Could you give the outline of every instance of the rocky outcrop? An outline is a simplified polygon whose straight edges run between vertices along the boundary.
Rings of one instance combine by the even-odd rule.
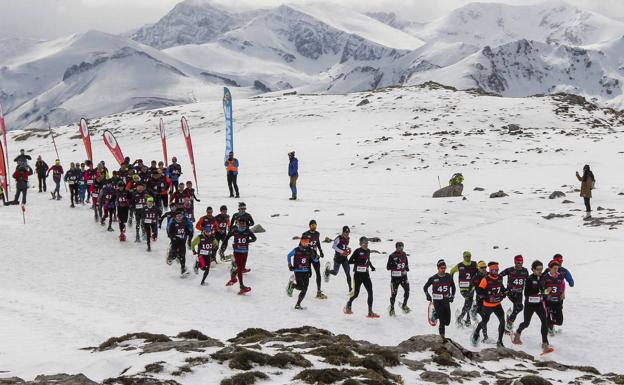
[[[481,379],[481,383],[504,385],[547,385],[555,381],[551,378],[567,378],[565,382],[579,384],[589,380],[594,383],[608,384],[621,383],[623,376],[612,373],[603,375],[593,367],[565,365],[552,361],[541,361],[524,352],[506,348],[486,348],[479,351],[468,350],[453,340],[444,340],[437,335],[416,335],[394,346],[386,346],[355,340],[344,334],[336,335],[326,330],[308,326],[271,331],[258,328],[246,329],[224,343],[195,330],[180,333],[175,337],[149,333],[133,333],[111,338],[91,350],[96,355],[106,351],[107,360],[118,351],[130,367],[99,383],[81,374],[75,375],[62,374],[38,376],[32,382],[15,377],[0,379],[0,385],[175,385],[184,384],[183,377],[196,371],[217,368],[223,375],[220,385],[250,385],[263,380],[270,380],[277,383],[334,384],[350,385],[367,384],[395,385],[417,383],[450,384]],[[163,351],[177,352],[172,364],[161,360],[145,365],[145,357]],[[133,351],[142,358],[134,368]],[[419,359],[413,359],[415,353]]]

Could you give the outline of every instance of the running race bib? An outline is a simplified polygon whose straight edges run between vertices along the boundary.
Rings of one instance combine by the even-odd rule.
[[[135,207],[137,209],[143,209],[144,205],[143,207],[143,204],[136,204]]]
[[[202,255],[208,255],[210,254],[209,251],[210,250],[200,250],[199,254]]]
[[[87,184],[90,185],[92,185],[93,184],[93,180],[87,180]]]
[[[440,294],[434,293],[432,296],[433,299],[436,300],[442,300],[443,298],[443,294]]]
[[[367,266],[357,266],[356,271],[359,272],[367,272]]]
[[[92,195],[93,198],[97,198],[99,194],[97,192],[93,192]]]
[[[391,274],[392,277],[400,277],[402,276],[402,272],[400,271],[392,271]]]
[[[466,288],[470,287],[470,282],[466,281],[460,281],[459,283],[459,287],[462,288]]]
[[[152,219],[144,219],[144,223],[146,224],[150,224],[154,222],[153,221]]]
[[[540,303],[541,301],[541,297],[537,296],[529,296],[528,298],[528,302],[531,303]]]

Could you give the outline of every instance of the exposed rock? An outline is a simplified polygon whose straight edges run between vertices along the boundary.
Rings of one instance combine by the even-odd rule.
[[[207,348],[214,347],[221,347],[225,345],[221,342],[207,336],[205,340],[184,340],[180,341],[158,342],[148,344],[143,347],[143,353],[151,353],[162,352],[174,349],[177,351],[185,353],[190,352],[199,352],[203,351]]]
[[[507,195],[503,190],[499,190],[498,192],[493,192],[495,193],[490,194],[490,198],[497,198],[508,197],[508,193]]]
[[[476,187],[472,190],[475,191],[485,191],[485,189],[480,187]]]
[[[176,336],[177,338],[192,339],[196,339],[201,341],[205,341],[210,339],[211,338],[205,335],[201,332],[197,330],[193,329],[190,330],[185,332],[181,332]]]
[[[100,351],[110,350],[116,348],[120,344],[124,342],[136,339],[142,339],[148,342],[168,342],[172,340],[170,338],[162,334],[155,334],[143,332],[139,333],[131,333],[118,337],[113,337],[104,342],[98,346],[95,350]]]
[[[120,376],[122,377],[112,378],[106,379],[103,383],[103,385],[180,385],[177,381],[173,380],[162,380],[154,378],[149,377],[131,376]]]
[[[472,371],[468,371],[461,369],[455,369],[450,373],[452,376],[466,378],[477,378],[481,376],[481,374],[477,371],[476,370]]]
[[[424,371],[424,372],[420,374],[420,377],[423,381],[430,382],[438,384],[448,384],[450,379],[450,377],[446,374],[442,372],[430,371]]]
[[[251,228],[251,231],[255,233],[263,233],[267,231],[259,224],[257,224]]]
[[[0,378],[0,385],[16,385],[25,384],[25,381],[22,379],[18,377],[11,377],[7,378]]]
[[[442,188],[434,192],[432,196],[434,198],[457,197],[461,196],[463,191],[463,184],[458,184],[460,185],[450,185]]]
[[[250,385],[255,384],[257,379],[265,380],[270,378],[266,374],[258,371],[251,371],[237,374],[231,377],[232,378],[225,379],[220,382],[220,385]]]
[[[567,200],[562,201],[562,204],[571,204],[575,202],[565,199]]]
[[[97,385],[97,383],[91,380],[82,374],[73,375],[63,374],[57,374],[55,375],[41,375],[36,377],[32,383],[39,385]]]
[[[550,220],[556,218],[564,218],[571,217],[574,215],[572,214],[566,213],[568,214],[556,214],[552,213],[542,217],[545,218],[543,219]]]
[[[424,370],[425,368],[425,363],[421,361],[413,360],[405,358],[401,358],[400,362],[411,370],[413,371],[417,371]]]
[[[554,191],[554,192],[550,194],[549,199],[553,199],[562,198],[566,196],[566,194],[560,191]]]
[[[549,381],[539,376],[533,375],[528,375],[521,378],[517,381],[517,385],[554,385]]]
[[[358,107],[366,105],[370,103],[371,102],[367,99],[363,99],[363,100],[359,102],[356,106]]]
[[[381,239],[378,237],[367,237],[368,241],[372,243],[376,243],[381,242]]]
[[[535,358],[533,356],[521,351],[517,351],[512,349],[506,348],[486,348],[475,354],[478,361],[498,361],[502,359],[509,358],[524,360],[532,360]]]

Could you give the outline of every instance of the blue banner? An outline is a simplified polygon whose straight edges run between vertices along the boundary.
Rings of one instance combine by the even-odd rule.
[[[225,137],[225,159],[227,160],[229,153],[234,151],[233,144],[233,127],[232,104],[232,97],[230,92],[228,88],[224,87],[223,105],[226,124]]]

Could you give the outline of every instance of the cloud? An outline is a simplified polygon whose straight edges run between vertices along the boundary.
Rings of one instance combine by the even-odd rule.
[[[170,10],[180,0],[1,0],[2,21],[0,25],[0,37],[31,37],[43,39],[55,38],[94,29],[112,33],[122,33],[156,21]],[[408,19],[419,21],[426,21],[443,15],[453,9],[469,3],[469,0],[325,0],[325,2],[334,3],[353,8],[360,11],[393,11]],[[624,0],[568,0],[570,4],[601,13],[624,21]],[[308,2],[311,0],[213,0],[214,3],[230,9],[246,9],[277,6],[285,2],[294,3]],[[528,5],[540,2],[539,0],[482,0],[480,1],[499,2],[516,5]]]

